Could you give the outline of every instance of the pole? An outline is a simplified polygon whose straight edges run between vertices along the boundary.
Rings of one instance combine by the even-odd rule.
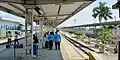
[[[15,48],[16,46],[16,42],[14,40],[14,59],[12,60],[16,60],[16,52]]]
[[[33,45],[32,43],[33,37],[32,33],[33,35],[33,8],[26,8],[25,17],[25,42],[26,40],[25,45],[25,49],[26,55],[31,54]],[[28,25],[30,25],[30,30],[26,30],[28,29]],[[31,39],[31,40],[28,39],[28,35]],[[29,40],[29,41],[28,42],[28,40]]]
[[[27,47],[27,18],[28,20],[27,15],[28,15],[27,8],[25,14],[26,14],[25,17],[25,44]],[[27,54],[27,49],[25,50],[26,52],[26,56]]]
[[[44,38],[43,37],[43,20],[41,18],[41,38]],[[44,47],[43,44],[44,43],[43,40],[44,39],[40,40],[42,41],[42,49]]]
[[[31,39],[32,37],[31,42],[31,46],[32,44],[30,51],[29,51],[31,55],[31,51],[33,56],[33,49],[32,51],[33,47],[33,41],[32,43],[33,39],[33,9],[31,7],[30,11],[31,9],[30,15],[31,27]]]

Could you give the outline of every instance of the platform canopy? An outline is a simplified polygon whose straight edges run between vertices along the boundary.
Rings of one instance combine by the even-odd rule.
[[[34,5],[35,7],[33,13],[34,11],[34,21],[40,20],[40,18],[44,18],[43,22],[44,21],[43,25],[55,27],[57,26],[66,20],[80,11],[93,2],[95,0],[0,0],[0,10],[1,10],[8,13],[19,16],[20,17],[26,18],[25,17],[25,9],[24,7],[25,5],[29,7],[29,6],[33,6]]]
[[[92,27],[93,25],[93,27],[97,26],[108,25],[110,26],[113,25],[117,26],[118,24],[120,27],[120,21],[110,21],[112,22],[108,22],[98,23],[88,24],[82,25],[72,26],[66,27],[62,27],[63,29],[65,28],[69,28],[82,27]]]

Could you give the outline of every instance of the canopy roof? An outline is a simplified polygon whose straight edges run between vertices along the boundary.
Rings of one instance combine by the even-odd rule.
[[[27,5],[27,7],[32,6],[34,5],[35,7],[33,13],[34,11],[34,20],[40,20],[40,18],[44,18],[44,22],[43,24],[47,26],[57,27],[55,26],[57,26],[69,18],[74,15],[78,12],[80,11],[93,2],[95,0],[0,0],[0,10],[4,11],[5,12],[10,13],[14,15],[18,15],[16,16],[23,17],[24,19],[25,15],[25,10],[24,6]]]
[[[120,0],[118,0],[118,2],[113,5],[112,8],[115,9],[119,9],[120,7]]]

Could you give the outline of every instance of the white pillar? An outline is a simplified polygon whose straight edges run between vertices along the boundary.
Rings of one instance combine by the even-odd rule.
[[[39,31],[40,34],[39,35],[40,39],[40,43],[39,48],[42,48],[43,46],[43,20],[41,18],[39,21],[40,26]]]

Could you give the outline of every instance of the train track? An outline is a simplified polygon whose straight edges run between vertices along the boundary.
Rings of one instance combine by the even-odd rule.
[[[65,35],[63,35],[64,38],[70,42],[70,43],[83,52],[88,56],[89,56],[89,52],[91,51],[94,52],[96,51],[89,48],[90,47],[85,46],[78,42],[72,39]]]

